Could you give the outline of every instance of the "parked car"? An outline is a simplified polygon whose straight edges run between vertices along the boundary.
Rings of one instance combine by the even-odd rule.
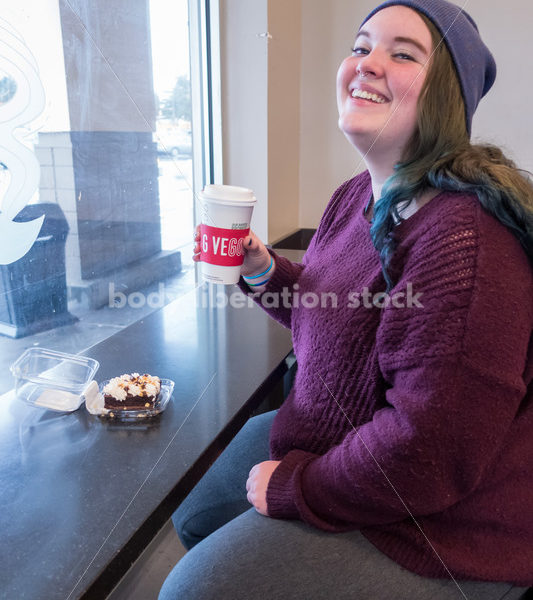
[[[178,131],[163,132],[156,135],[157,150],[160,155],[170,155],[175,157],[180,156],[192,157],[192,136],[190,131]]]

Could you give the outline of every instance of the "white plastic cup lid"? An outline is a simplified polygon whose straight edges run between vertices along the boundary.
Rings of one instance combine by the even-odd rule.
[[[200,194],[202,198],[210,202],[220,204],[240,206],[254,206],[256,202],[256,199],[251,189],[237,186],[216,184],[207,184]]]

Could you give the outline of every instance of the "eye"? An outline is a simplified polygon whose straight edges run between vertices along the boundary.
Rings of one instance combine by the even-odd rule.
[[[397,52],[399,53],[395,53],[394,56],[403,60],[409,60],[414,61],[415,59],[410,55],[404,52]]]
[[[365,48],[361,47],[355,47],[350,49],[353,55],[365,55],[369,53],[369,50]]]

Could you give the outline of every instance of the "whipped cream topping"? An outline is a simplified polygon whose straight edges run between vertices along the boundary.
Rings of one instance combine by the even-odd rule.
[[[131,373],[133,374],[124,374],[118,377],[112,378],[103,389],[103,393],[112,396],[120,401],[124,401],[129,397],[138,396],[150,398],[155,397],[159,394],[161,387],[161,383],[159,378],[155,376],[151,376],[147,374]]]

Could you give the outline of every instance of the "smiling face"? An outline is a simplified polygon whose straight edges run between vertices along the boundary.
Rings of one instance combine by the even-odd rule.
[[[352,54],[341,63],[337,76],[337,101],[339,113],[339,126],[348,139],[361,153],[397,163],[406,144],[416,128],[417,103],[428,69],[428,63],[432,50],[431,32],[417,12],[405,6],[392,6],[378,12],[363,25],[357,36]]]

